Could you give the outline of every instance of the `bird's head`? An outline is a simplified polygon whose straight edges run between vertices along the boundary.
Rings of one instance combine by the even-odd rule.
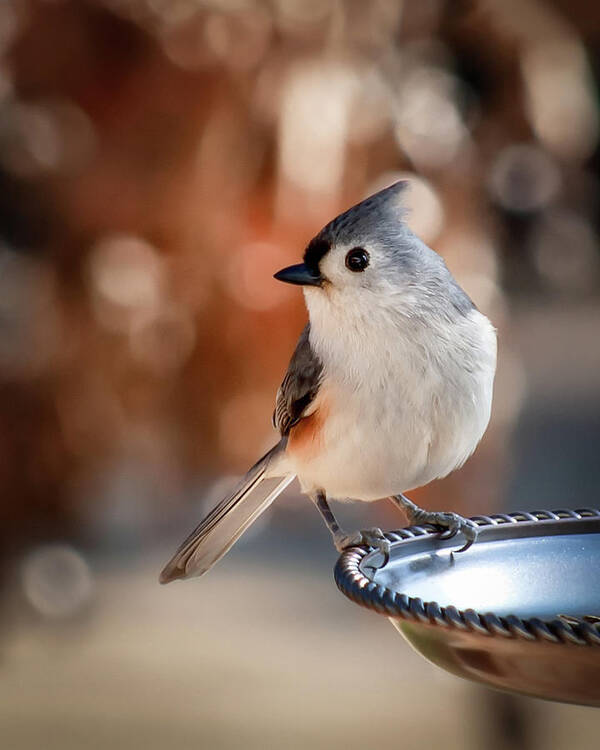
[[[274,275],[277,280],[304,286],[307,303],[325,304],[325,299],[334,304],[349,305],[387,307],[402,310],[407,314],[429,304],[437,295],[442,295],[435,304],[444,302],[472,307],[471,303],[454,281],[441,258],[414,235],[403,220],[406,212],[403,203],[403,195],[408,187],[407,181],[399,181],[367,198],[338,216],[321,230],[311,241],[305,250],[303,263],[283,269]]]

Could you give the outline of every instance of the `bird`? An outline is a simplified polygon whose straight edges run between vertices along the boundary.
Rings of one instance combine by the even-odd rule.
[[[332,220],[306,246],[302,263],[275,272],[274,279],[302,287],[309,316],[276,396],[273,423],[281,438],[245,475],[233,493],[219,502],[187,537],[159,575],[161,584],[205,574],[231,547],[239,537],[297,476],[302,491],[315,503],[339,552],[361,544],[381,551],[386,562],[390,544],[379,527],[348,532],[338,524],[328,500],[376,501],[387,497],[404,512],[410,524],[434,524],[446,538],[462,532],[466,542],[459,552],[467,549],[477,537],[476,523],[450,511],[428,511],[415,504],[404,494],[459,469],[474,452],[490,420],[497,351],[497,331],[453,277],[441,256],[417,237],[407,225],[407,180],[401,180],[366,198]]]

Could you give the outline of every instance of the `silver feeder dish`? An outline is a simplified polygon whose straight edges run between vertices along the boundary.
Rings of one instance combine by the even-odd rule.
[[[390,560],[381,568],[382,554],[359,546],[342,553],[335,568],[336,585],[351,600],[389,618],[411,645],[429,661],[456,675],[500,689],[557,701],[600,707],[600,511],[593,509],[524,512],[472,517],[479,528],[478,540],[467,552],[455,553],[461,539],[443,540],[433,527],[413,527],[385,534],[391,543]]]

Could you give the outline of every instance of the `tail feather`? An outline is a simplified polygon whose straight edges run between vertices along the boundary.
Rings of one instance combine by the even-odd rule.
[[[294,479],[294,474],[278,478],[273,486],[267,471],[272,459],[285,447],[282,440],[250,469],[232,494],[217,504],[184,541],[175,554],[161,572],[159,580],[163,584],[175,580],[201,575],[208,571],[231,547],[243,533],[269,506]]]

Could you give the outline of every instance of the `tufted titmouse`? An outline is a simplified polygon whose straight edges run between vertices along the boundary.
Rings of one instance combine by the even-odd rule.
[[[327,503],[327,497],[368,501],[388,497],[405,510],[411,523],[431,523],[444,528],[447,536],[462,532],[468,548],[477,535],[475,524],[454,513],[424,511],[400,493],[445,476],[462,465],[475,449],[489,422],[496,361],[496,336],[494,328],[455,281],[440,256],[414,236],[403,221],[401,199],[407,183],[399,181],[346,211],[324,227],[305,249],[304,262],[275,273],[278,280],[302,286],[309,316],[276,397],[273,421],[282,436],[278,443],[250,469],[233,494],[219,503],[183,543],[159,576],[162,583],[203,574],[210,569],[297,475],[303,491],[313,499],[332,534],[337,550],[364,543],[388,553],[388,544],[379,528],[347,533],[340,528]]]

